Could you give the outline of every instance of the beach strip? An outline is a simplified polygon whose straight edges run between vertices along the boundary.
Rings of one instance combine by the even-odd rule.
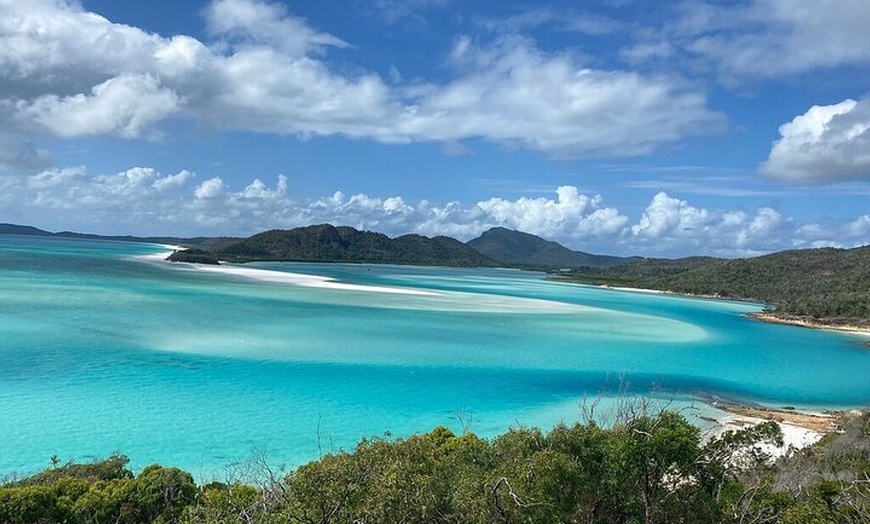
[[[344,283],[329,277],[280,271],[244,267],[237,265],[221,263],[220,265],[176,263],[165,260],[175,251],[170,251],[149,255],[144,255],[136,258],[153,262],[159,262],[173,265],[184,264],[184,268],[191,268],[199,271],[231,275],[259,281],[335,290],[422,296],[439,296],[442,294],[432,291],[389,286],[380,286]],[[165,246],[172,249],[176,246]]]

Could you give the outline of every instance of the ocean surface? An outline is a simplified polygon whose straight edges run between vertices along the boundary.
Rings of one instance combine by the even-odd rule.
[[[545,281],[541,274],[509,270],[426,268],[399,266],[261,263],[217,271],[154,260],[166,247],[146,244],[0,235],[0,476],[28,474],[48,466],[51,458],[88,460],[121,451],[136,469],[152,463],[183,467],[202,479],[221,479],[258,457],[287,470],[329,452],[352,448],[361,437],[423,433],[439,425],[492,437],[516,425],[550,426],[582,419],[582,407],[600,398],[599,416],[627,395],[648,396],[683,410],[690,417],[720,415],[706,405],[718,398],[805,408],[844,408],[870,405],[870,353],[858,336],[757,322],[743,316],[761,305],[611,290]]]

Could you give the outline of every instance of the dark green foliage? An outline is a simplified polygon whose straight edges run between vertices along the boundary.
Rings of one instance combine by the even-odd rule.
[[[219,264],[219,259],[214,253],[202,249],[192,248],[191,249],[179,250],[172,253],[167,259],[168,260],[174,262],[194,263],[215,265]]]
[[[547,268],[570,268],[586,266],[595,267],[602,267],[625,263],[633,259],[626,258],[591,254],[571,250],[555,242],[545,240],[537,236],[500,227],[496,227],[488,230],[466,244],[472,248],[503,265],[524,267]]]
[[[260,233],[246,239],[222,245],[217,255],[224,259],[239,261],[262,260],[322,262],[384,263],[472,267],[496,265],[493,261],[454,239],[442,236],[429,238],[418,235],[407,235],[392,239],[383,234],[324,224],[287,230],[274,230]]]
[[[62,467],[50,469],[27,479],[0,487],[0,522],[11,524],[40,523],[125,524],[177,522],[184,510],[194,502],[197,490],[191,475],[176,468],[166,468],[156,465],[149,466],[135,477],[126,467],[128,461],[126,457],[116,455],[105,460],[88,464],[68,464]]]
[[[516,428],[490,441],[471,434],[456,435],[444,427],[404,439],[366,439],[350,452],[332,454],[300,467],[284,478],[267,475],[260,485],[212,483],[197,488],[191,476],[181,470],[152,465],[133,477],[121,455],[90,464],[67,464],[0,487],[0,522],[7,524],[55,523],[314,524],[363,522],[382,523],[564,523],[623,524],[764,522],[769,523],[866,523],[870,510],[870,413],[853,417],[839,434],[828,437],[818,444],[774,462],[757,448],[758,444],[783,442],[777,424],[767,423],[702,443],[699,430],[674,412],[648,413],[644,409],[606,429],[593,423],[557,426],[546,433],[534,428]]]
[[[829,248],[787,251],[749,259],[728,260],[700,258],[672,260],[646,260],[609,268],[584,268],[570,275],[571,279],[586,283],[621,285],[665,290],[678,293],[749,300],[772,304],[777,316],[836,324],[870,325],[870,245],[861,248],[845,249]]]

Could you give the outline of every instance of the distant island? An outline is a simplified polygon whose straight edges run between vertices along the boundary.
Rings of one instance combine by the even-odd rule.
[[[726,259],[711,257],[689,257],[677,259],[608,256],[580,252],[527,233],[496,227],[465,243],[447,236],[428,237],[412,234],[391,238],[382,233],[358,230],[352,227],[321,224],[286,230],[270,230],[245,238],[100,236],[69,232],[53,233],[29,226],[0,223],[0,234],[5,234],[130,241],[171,244],[186,247],[168,257],[172,261],[215,265],[220,262],[283,261],[397,264],[458,267],[507,267],[545,271],[560,281],[615,287],[640,288],[687,295],[744,300],[767,304],[765,311],[757,315],[758,319],[818,327],[870,329],[870,246],[848,249],[829,248],[792,250],[746,259]]]

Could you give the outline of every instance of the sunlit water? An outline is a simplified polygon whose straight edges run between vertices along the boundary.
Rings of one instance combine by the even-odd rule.
[[[543,275],[518,271],[317,264],[251,264],[248,268],[332,277],[326,284],[274,282],[136,258],[166,249],[155,245],[0,236],[0,443],[0,474],[29,473],[48,465],[50,457],[85,460],[119,451],[130,456],[135,468],[154,462],[183,467],[203,478],[220,478],[228,466],[261,454],[273,463],[291,468],[326,452],[351,448],[361,437],[426,432],[438,424],[491,437],[517,424],[547,427],[581,418],[581,399],[614,395],[620,388],[697,407],[716,396],[777,406],[848,407],[870,405],[870,353],[857,336],[760,323],[742,316],[759,305],[607,290],[545,281]]]

